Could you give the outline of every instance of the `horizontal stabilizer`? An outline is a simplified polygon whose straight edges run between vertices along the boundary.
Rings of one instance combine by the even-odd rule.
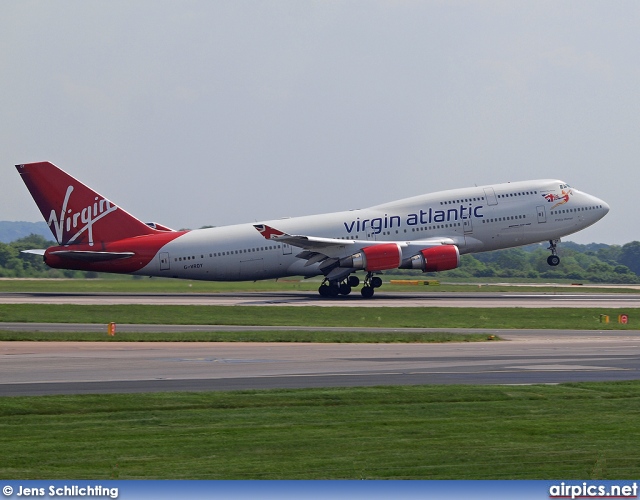
[[[59,257],[72,259],[87,262],[99,262],[123,259],[134,256],[134,252],[111,252],[89,251],[59,250],[61,251],[57,251],[51,252],[51,254]]]
[[[30,249],[28,250],[22,250],[21,253],[38,255],[43,256],[45,255],[46,249]]]

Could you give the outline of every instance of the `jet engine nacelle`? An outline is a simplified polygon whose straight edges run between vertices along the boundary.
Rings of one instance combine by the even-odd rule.
[[[420,269],[424,272],[435,272],[448,270],[457,268],[460,264],[460,255],[457,245],[440,245],[421,250],[418,254],[411,257],[403,262],[400,268],[405,269]]]
[[[399,268],[402,258],[402,251],[398,244],[394,243],[388,243],[365,247],[361,251],[340,260],[339,266],[348,268],[361,269],[368,271],[376,271]]]

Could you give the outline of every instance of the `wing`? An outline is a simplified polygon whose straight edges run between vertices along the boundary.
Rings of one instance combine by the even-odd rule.
[[[346,240],[298,235],[291,235],[267,225],[253,225],[263,236],[265,239],[282,242],[290,245],[302,249],[295,257],[306,260],[305,267],[317,264],[321,272],[330,279],[341,279],[349,274],[353,269],[338,267],[341,258],[354,253],[357,249],[355,240]],[[361,245],[364,242],[357,242]]]
[[[328,257],[332,257],[336,258],[347,255],[348,249],[353,248],[356,243],[356,240],[344,240],[340,239],[316,237],[301,235],[291,235],[267,225],[253,225],[262,235],[265,239],[279,241],[302,249],[311,253],[321,253]],[[368,242],[358,241],[357,244],[361,245]],[[306,258],[297,254],[298,258]]]
[[[401,255],[398,264],[427,248],[443,245],[454,245],[453,239],[443,237],[431,238],[415,241],[400,241],[392,242],[386,241],[348,240],[301,235],[291,235],[265,224],[257,224],[253,226],[267,239],[284,243],[303,249],[295,257],[307,260],[305,267],[318,263],[321,271],[330,279],[338,279],[342,275],[347,275],[357,269],[358,266],[346,267],[345,260],[353,256],[365,248],[376,247],[387,247],[396,245]]]

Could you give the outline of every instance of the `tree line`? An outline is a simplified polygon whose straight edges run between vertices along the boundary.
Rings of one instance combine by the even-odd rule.
[[[568,280],[579,282],[627,284],[640,284],[640,241],[634,241],[621,246],[617,245],[596,244],[582,245],[570,242],[563,242],[559,247],[561,262],[558,267],[551,267],[546,263],[549,252],[546,245],[542,244],[475,254],[463,255],[461,259],[461,266],[454,270],[438,273],[427,273],[427,276],[442,280],[449,278],[462,279],[516,279],[552,281],[557,280]],[[45,265],[41,256],[21,253],[22,250],[48,247],[57,244],[39,235],[33,234],[9,243],[0,243],[0,277],[90,278],[98,277],[98,273],[67,270],[52,269]],[[416,275],[415,271],[398,271],[393,272]]]
[[[539,244],[516,248],[466,255],[461,256],[461,266],[454,270],[437,273],[438,279],[453,278],[509,278],[552,281],[559,280],[568,280],[578,282],[624,284],[640,284],[640,241],[634,241],[621,246],[617,245],[595,244],[583,245],[570,242],[563,242],[558,246],[561,263],[556,267],[552,267],[547,264],[547,258],[550,254],[547,244]]]

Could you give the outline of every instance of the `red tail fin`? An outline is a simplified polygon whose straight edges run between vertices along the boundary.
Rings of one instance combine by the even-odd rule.
[[[87,244],[92,247],[95,243],[109,242],[135,236],[158,233],[156,231],[49,162],[41,162],[21,165],[15,165],[17,169],[59,244],[64,245]]]

